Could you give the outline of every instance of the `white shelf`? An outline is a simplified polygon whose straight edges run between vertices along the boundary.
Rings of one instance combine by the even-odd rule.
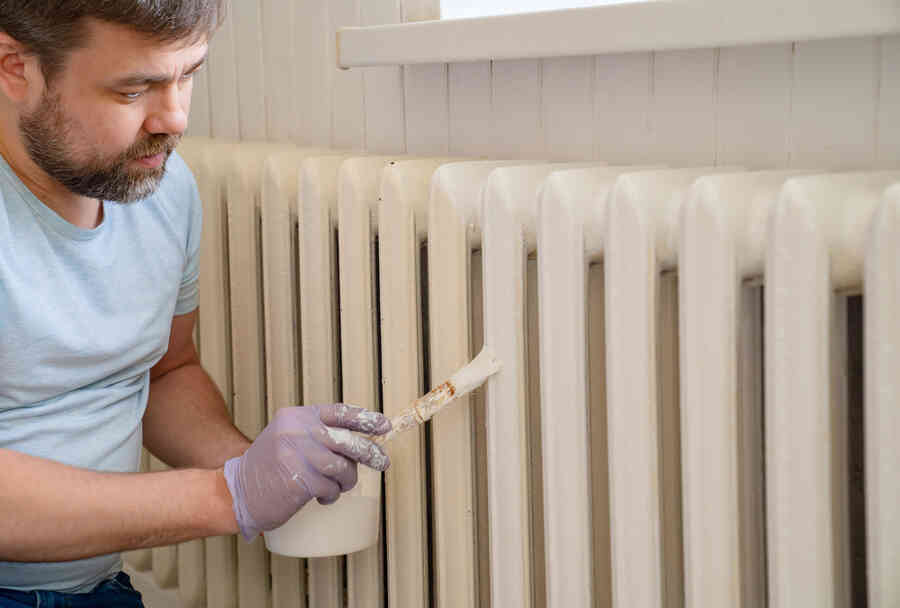
[[[886,35],[900,32],[900,0],[658,0],[535,13],[479,18],[432,21],[364,27],[343,27],[337,32],[338,64],[344,68],[370,66],[554,57],[641,51],[720,47],[845,37]]]

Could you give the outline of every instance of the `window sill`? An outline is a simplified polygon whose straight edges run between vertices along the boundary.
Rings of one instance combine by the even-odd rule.
[[[895,0],[658,0],[649,2],[628,3],[536,13],[362,27],[348,27],[337,30],[338,66],[344,68],[370,66],[557,57],[629,52],[721,47],[846,37],[875,36],[900,33],[900,4]]]

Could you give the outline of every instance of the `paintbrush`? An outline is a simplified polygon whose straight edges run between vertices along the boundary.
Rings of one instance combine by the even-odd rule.
[[[382,445],[390,441],[397,435],[414,428],[430,419],[437,413],[459,398],[479,387],[491,376],[500,370],[502,365],[489,346],[485,345],[479,354],[469,363],[457,371],[446,381],[412,403],[411,407],[391,419],[392,430],[385,435],[371,438],[377,443]]]

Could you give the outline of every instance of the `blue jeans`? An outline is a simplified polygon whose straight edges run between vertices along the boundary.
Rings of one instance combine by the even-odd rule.
[[[132,587],[129,576],[124,572],[120,572],[117,576],[101,583],[92,592],[75,594],[50,591],[31,591],[27,592],[12,590],[0,589],[0,608],[144,608],[141,598],[141,594]]]

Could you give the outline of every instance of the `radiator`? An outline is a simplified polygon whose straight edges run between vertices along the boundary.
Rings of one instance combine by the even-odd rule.
[[[900,172],[753,171],[739,167],[676,167],[370,156],[280,145],[188,138],[180,149],[196,175],[205,207],[198,344],[204,365],[225,395],[237,426],[252,438],[280,406],[342,401],[395,414],[470,359],[486,341],[505,366],[483,389],[389,446],[393,465],[385,475],[361,471],[360,486],[383,499],[381,545],[346,557],[301,560],[269,554],[262,543],[225,537],[127,554],[127,564],[150,607],[524,607],[848,607],[859,596],[878,607],[900,603],[900,474],[900,314]],[[850,463],[864,461],[864,485]]]

